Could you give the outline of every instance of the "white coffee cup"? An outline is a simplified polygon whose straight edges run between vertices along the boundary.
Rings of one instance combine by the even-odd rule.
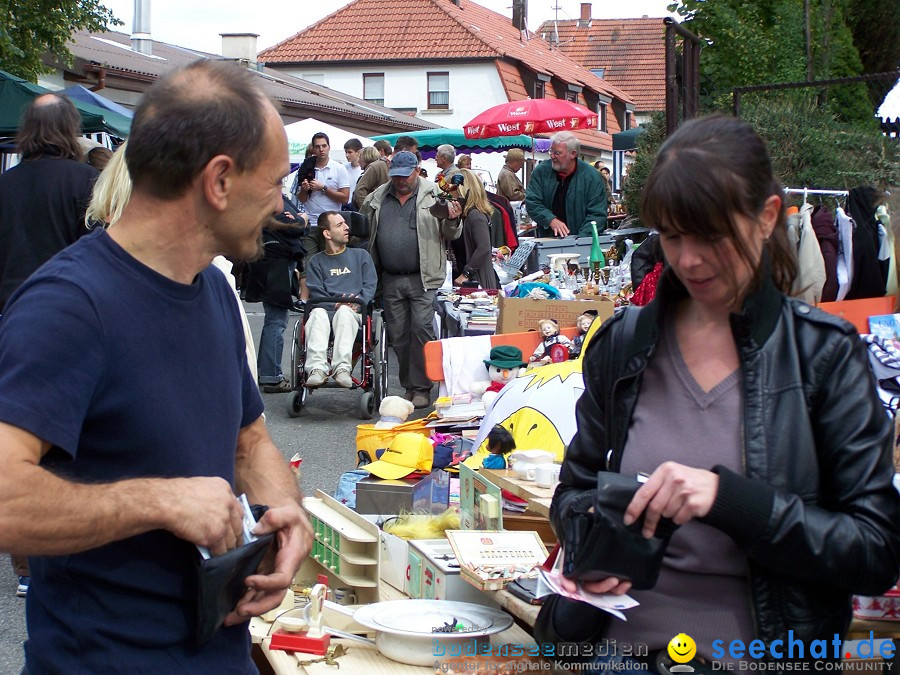
[[[559,477],[561,466],[557,464],[542,464],[534,467],[534,479],[537,486],[547,488],[553,488],[559,481]]]
[[[525,462],[518,462],[512,465],[512,470],[516,477],[522,480],[529,481],[535,481],[535,466]]]
[[[356,593],[347,587],[334,588],[333,594],[334,602],[341,605],[353,605],[357,603],[357,598]]]

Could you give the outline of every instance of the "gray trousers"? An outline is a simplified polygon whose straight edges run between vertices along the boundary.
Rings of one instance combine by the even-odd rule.
[[[435,290],[423,290],[421,277],[418,273],[407,275],[395,275],[385,272],[382,276],[382,293],[384,304],[384,317],[390,340],[398,361],[400,383],[406,390],[430,394],[433,384],[426,374],[424,348],[427,342],[435,339],[433,328]]]

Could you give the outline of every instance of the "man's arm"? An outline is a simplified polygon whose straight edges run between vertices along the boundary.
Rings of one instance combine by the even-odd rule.
[[[363,250],[364,255],[360,256],[362,260],[361,269],[363,281],[362,291],[360,296],[363,301],[367,304],[373,300],[377,287],[377,274],[375,268],[374,262],[369,253]]]
[[[266,574],[255,574],[246,578],[247,592],[226,620],[226,625],[232,625],[277,607],[291,584],[295,574],[312,547],[313,531],[301,505],[301,496],[295,479],[288,465],[268,433],[264,421],[262,417],[240,430],[238,438],[235,471],[235,487],[237,493],[245,493],[250,502],[269,506],[269,510],[263,515],[254,531],[255,535],[277,532],[277,550],[275,554],[273,571]]]
[[[590,225],[591,221],[596,221],[598,232],[602,232],[607,226],[607,216],[608,206],[606,190],[603,179],[601,177],[598,181],[592,180],[586,212],[585,218],[580,227],[578,234],[581,236],[590,236],[592,232]]]
[[[324,271],[319,264],[321,260],[320,253],[316,253],[307,261],[306,270],[306,285],[311,299],[326,297],[328,293],[325,287],[325,281]]]
[[[64,555],[80,552],[153,530],[164,529],[189,542],[207,547],[216,555],[237,546],[242,535],[241,510],[227,481],[219,478],[133,479],[101,484],[80,484],[59,477],[39,465],[41,458],[51,448],[49,443],[20,428],[4,423],[0,423],[0,521],[0,550],[23,555]]]

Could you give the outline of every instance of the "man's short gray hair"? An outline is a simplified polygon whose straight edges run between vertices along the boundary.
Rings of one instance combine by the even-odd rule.
[[[454,161],[456,155],[454,146],[450,144],[443,144],[438,146],[436,153],[437,155],[445,158],[452,162]]]
[[[568,151],[578,153],[580,150],[580,143],[577,137],[570,132],[566,131],[555,133],[551,138],[551,145],[558,143],[565,143]]]

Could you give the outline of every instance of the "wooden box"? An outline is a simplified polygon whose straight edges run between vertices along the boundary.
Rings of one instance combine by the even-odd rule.
[[[502,590],[508,582],[520,577],[536,575],[536,568],[543,564],[549,554],[536,532],[480,531],[448,530],[446,534],[460,567],[461,574],[464,579],[481,590]]]

